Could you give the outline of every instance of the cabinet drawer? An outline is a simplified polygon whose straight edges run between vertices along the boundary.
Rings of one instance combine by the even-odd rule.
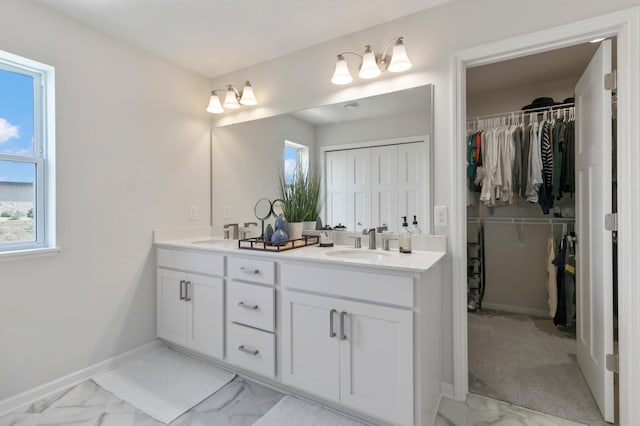
[[[281,280],[283,286],[287,288],[294,288],[374,302],[409,307],[413,307],[413,277],[404,275],[389,275],[351,270],[315,267],[305,264],[283,263],[281,267]]]
[[[271,287],[266,287],[236,282],[230,282],[227,289],[227,306],[228,320],[234,322],[273,332],[275,327],[274,301],[275,289]]]
[[[228,274],[230,278],[247,281],[265,284],[274,284],[275,280],[275,265],[273,261],[259,260],[250,258],[236,257],[229,257],[228,262]]]
[[[162,267],[192,272],[210,275],[224,276],[224,256],[218,254],[193,251],[184,251],[158,248],[157,253],[157,266]]]
[[[233,323],[228,322],[227,335],[227,361],[233,364],[251,371],[270,377],[275,377],[275,335],[271,333],[254,329]]]

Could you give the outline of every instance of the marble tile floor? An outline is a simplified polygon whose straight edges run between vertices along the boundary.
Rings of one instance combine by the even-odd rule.
[[[88,380],[68,389],[59,392],[0,417],[0,426],[42,426],[46,425],[75,426],[159,426],[164,424],[153,419],[102,389],[92,381]],[[273,407],[284,395],[279,392],[237,376],[233,381],[174,421],[171,426],[249,426]],[[443,398],[435,424],[437,426],[469,426],[492,425],[515,426],[521,425],[550,426],[567,426],[579,424],[480,396],[470,394],[465,403]]]
[[[443,397],[441,401],[437,418],[434,426],[479,426],[484,425],[519,426],[584,426],[584,425],[503,402],[473,394],[468,394],[466,401],[462,402]]]
[[[90,426],[160,426],[165,424],[153,419],[99,387],[93,381],[89,380],[26,406],[0,418],[0,426],[35,426],[39,425]],[[172,426],[250,426],[274,406],[285,395],[272,389],[254,383],[237,376],[234,380],[171,423]]]

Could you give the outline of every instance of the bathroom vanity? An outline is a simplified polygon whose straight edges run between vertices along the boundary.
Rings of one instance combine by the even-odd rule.
[[[157,335],[181,350],[192,351],[237,372],[376,423],[404,425],[431,425],[440,399],[440,366],[441,294],[440,261],[444,251],[416,251],[409,255],[379,250],[308,247],[274,253],[239,249],[236,241],[207,238],[157,241]]]

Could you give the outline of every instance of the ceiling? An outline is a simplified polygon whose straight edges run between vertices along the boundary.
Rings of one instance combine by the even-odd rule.
[[[39,3],[122,40],[209,77],[214,77],[299,50],[444,3],[452,0],[404,0],[399,2],[386,0],[145,0],[34,0]]]
[[[467,96],[498,90],[510,89],[524,86],[571,78],[578,79],[583,72],[599,46],[597,43],[587,43],[573,46],[527,56],[519,58],[467,69]]]

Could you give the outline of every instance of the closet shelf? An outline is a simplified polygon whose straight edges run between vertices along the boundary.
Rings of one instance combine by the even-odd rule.
[[[510,217],[487,217],[483,218],[475,217],[467,217],[467,223],[485,223],[508,224],[538,224],[542,225],[547,224],[559,224],[574,223],[576,218],[560,218],[556,217],[548,218],[532,218]]]

